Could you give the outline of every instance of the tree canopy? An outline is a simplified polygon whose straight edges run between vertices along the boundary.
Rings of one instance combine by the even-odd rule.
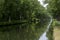
[[[48,12],[52,14],[53,18],[56,18],[54,19],[60,20],[60,0],[48,0],[50,1],[47,0],[46,1],[48,4],[48,9],[47,7]]]

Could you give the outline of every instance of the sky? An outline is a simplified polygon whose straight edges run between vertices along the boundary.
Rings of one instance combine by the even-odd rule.
[[[46,8],[48,4],[45,4],[42,2],[46,0],[37,0],[41,2],[39,3],[44,7]]]

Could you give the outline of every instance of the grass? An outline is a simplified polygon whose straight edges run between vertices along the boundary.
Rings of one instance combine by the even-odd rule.
[[[60,40],[60,21],[54,20],[55,23],[53,31],[53,36],[54,40]]]
[[[54,36],[54,40],[60,40],[60,28],[56,27],[54,27],[54,31],[53,36]]]

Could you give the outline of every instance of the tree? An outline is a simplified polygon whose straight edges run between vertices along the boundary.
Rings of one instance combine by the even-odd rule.
[[[60,13],[60,1],[58,0],[51,0],[47,1],[49,5],[48,4],[48,9],[46,10],[50,11],[48,12],[52,14],[53,18],[60,20],[60,15],[59,17]]]
[[[44,32],[44,30],[47,28],[47,24],[49,23],[50,19],[49,15],[47,15],[47,12],[43,6],[41,6],[41,4],[38,2],[38,0],[5,0],[4,3],[2,4],[3,7],[1,8],[0,12],[2,16],[1,18],[2,20],[1,21],[4,22],[4,24],[6,24],[6,25],[11,24],[11,26],[6,27],[5,26],[3,28],[1,27],[2,29],[0,29],[0,30],[4,30],[5,31],[5,30],[9,32],[5,32],[3,33],[5,36],[4,36],[4,39],[6,36],[5,34],[8,34],[9,33],[9,38],[6,38],[6,40],[8,39],[10,39],[10,40],[17,40],[18,39],[18,40],[38,40],[42,33]],[[18,23],[26,20],[25,24],[24,22],[22,24],[21,23],[18,25],[17,24],[15,25],[15,23],[19,22]],[[17,32],[16,30],[18,30]],[[15,22],[15,21],[17,21]],[[6,33],[4,34],[4,33]],[[10,20],[10,21],[9,21]],[[7,21],[8,21],[8,22]],[[13,21],[13,22],[12,22]],[[1,22],[0,23],[1,23]],[[6,22],[6,23],[5,22]],[[12,22],[12,23],[11,23]],[[3,23],[2,23],[3,24]],[[14,25],[13,25],[14,24]],[[8,37],[8,36],[7,37]]]

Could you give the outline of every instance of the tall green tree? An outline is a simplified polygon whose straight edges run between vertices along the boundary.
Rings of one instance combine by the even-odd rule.
[[[60,1],[58,0],[48,0],[50,1],[47,0],[47,1],[49,5],[48,4],[48,9],[46,10],[50,11],[48,12],[52,14],[53,18],[60,20]]]

